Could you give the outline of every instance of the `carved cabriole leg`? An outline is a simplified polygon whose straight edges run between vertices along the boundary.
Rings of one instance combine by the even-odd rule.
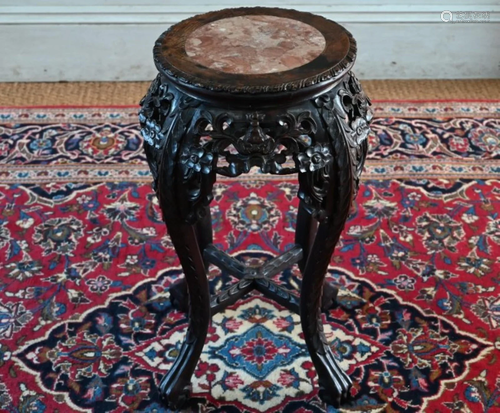
[[[142,104],[142,109],[140,117],[147,155],[155,181],[155,187],[164,220],[184,272],[189,297],[188,304],[189,322],[185,340],[173,365],[160,382],[159,390],[168,406],[174,409],[182,407],[189,398],[191,386],[191,378],[204,345],[210,321],[210,296],[205,266],[199,244],[201,237],[196,222],[202,208],[201,202],[207,205],[210,199],[212,177],[208,167],[205,173],[196,175],[200,170],[185,161],[190,157],[186,153],[197,143],[193,141],[192,120],[196,110],[196,102],[192,102],[186,97],[156,80]],[[206,184],[201,192],[195,189],[201,178],[201,184]]]
[[[329,175],[330,188],[326,197],[326,201],[329,214],[320,224],[303,273],[300,305],[302,326],[306,343],[313,362],[317,372],[320,390],[320,397],[328,404],[338,407],[347,396],[352,383],[350,379],[338,364],[324,336],[322,322],[320,317],[324,282],[326,273],[331,257],[348,215],[352,194],[352,178],[347,149],[338,138],[336,143],[335,156],[336,164],[331,167]]]
[[[319,97],[315,100],[332,150],[333,158],[328,166],[321,170],[311,171],[303,170],[299,178],[300,184],[299,196],[304,200],[309,202],[308,208],[318,219],[320,223],[303,272],[300,306],[301,314],[301,322],[307,346],[318,375],[320,397],[327,403],[337,407],[347,399],[352,382],[337,362],[323,333],[323,326],[320,316],[325,276],[330,260],[349,214],[352,200],[356,194],[367,148],[368,125],[371,119],[368,101],[355,77],[349,73],[337,90]]]
[[[189,295],[189,323],[185,340],[175,362],[160,383],[160,391],[169,407],[175,409],[182,407],[189,397],[191,388],[191,378],[203,348],[210,321],[210,299],[208,282],[205,272],[205,268],[197,242],[196,236],[193,226],[177,222],[175,215],[165,219],[177,253],[182,264]]]
[[[196,232],[196,227],[185,222],[182,218],[177,201],[178,192],[172,190],[169,186],[178,182],[180,177],[174,161],[173,168],[162,168],[159,179],[158,194],[165,221],[171,238],[182,265],[189,295],[189,324],[185,339],[178,356],[173,365],[160,384],[160,392],[169,406],[175,409],[181,407],[189,399],[191,378],[204,345],[210,321],[210,298],[208,282]],[[164,158],[162,163],[170,161]],[[169,169],[174,173],[167,173]]]
[[[202,251],[211,240],[212,233],[206,229],[210,223],[209,209],[208,205],[192,208],[185,208],[191,205],[194,199],[191,186],[188,182],[186,165],[175,152],[176,147],[183,148],[185,139],[181,137],[177,143],[173,140],[165,152],[160,170],[159,187],[158,194],[165,221],[175,248],[183,268],[188,294],[188,312],[189,324],[185,339],[178,356],[170,370],[160,383],[160,391],[168,405],[172,408],[181,408],[188,399],[191,386],[191,378],[203,348],[211,318],[209,286]],[[207,182],[207,176],[201,176],[201,193],[210,192],[213,182]],[[174,135],[176,129],[174,124],[172,128]],[[187,144],[188,150],[192,150],[190,144]],[[191,210],[190,214],[186,214],[186,209]],[[181,116],[178,123],[182,122]]]

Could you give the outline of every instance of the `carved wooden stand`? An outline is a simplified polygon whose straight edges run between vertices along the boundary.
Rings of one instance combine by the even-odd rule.
[[[309,86],[292,81],[273,88],[252,85],[251,75],[241,85],[237,79],[222,84],[225,90],[205,86],[188,75],[192,72],[178,73],[179,65],[170,65],[173,56],[162,56],[162,47],[168,39],[167,32],[159,40],[155,49],[155,58],[160,71],[141,103],[140,119],[145,150],[165,223],[183,268],[185,279],[171,288],[172,303],[189,314],[189,325],[185,340],[175,363],[160,383],[160,391],[169,407],[178,409],[189,399],[191,379],[203,347],[212,315],[223,310],[254,289],[300,315],[306,343],[318,375],[321,399],[337,407],[349,396],[351,381],[338,364],[324,336],[320,313],[334,302],[337,289],[324,281],[331,256],[342,231],[356,192],[367,149],[367,138],[371,116],[368,100],[350,69],[354,61],[355,43],[348,33],[348,54]],[[294,247],[257,269],[247,267],[213,245],[210,210],[212,188],[218,174],[235,177],[250,170],[255,165],[264,173],[279,174],[298,173],[300,201]],[[210,297],[206,271],[210,262],[240,279],[215,296]],[[274,283],[271,278],[297,262],[303,275],[300,298]],[[233,9],[228,16],[249,12],[290,14],[317,27],[334,23],[308,14],[277,9]],[[218,19],[227,11],[214,13]],[[286,91],[295,88],[294,94]]]

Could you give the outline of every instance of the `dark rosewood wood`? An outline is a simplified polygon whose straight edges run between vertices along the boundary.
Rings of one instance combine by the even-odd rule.
[[[270,278],[292,265],[298,262],[302,257],[302,247],[297,245],[279,256],[272,259],[259,268],[252,267],[248,267],[212,245],[209,245],[205,251],[204,255],[207,262],[217,265],[219,268],[240,279],[240,281],[221,292],[212,298],[212,315],[223,310],[230,305],[234,304],[238,299],[254,289],[256,289],[266,295],[274,299],[284,306],[299,314],[298,300],[296,296],[274,283]]]
[[[338,364],[324,336],[319,312],[333,306],[338,289],[325,281],[328,265],[345,223],[358,186],[367,148],[367,137],[371,118],[370,103],[350,69],[355,59],[355,41],[341,26],[320,17],[291,10],[259,8],[225,10],[195,17],[177,25],[161,36],[155,47],[155,61],[160,72],[141,103],[140,119],[145,150],[165,223],[183,268],[185,279],[175,284],[170,291],[172,304],[189,313],[189,327],[178,358],[160,384],[160,391],[169,407],[180,408],[189,398],[191,377],[203,347],[211,317],[255,289],[300,315],[306,343],[318,375],[321,399],[337,407],[348,398],[351,381]],[[212,189],[217,174],[234,177],[249,171],[254,165],[264,173],[279,174],[298,173],[300,202],[294,247],[257,268],[249,267],[213,246],[209,204],[213,198]],[[245,14],[265,14],[296,19],[316,27],[325,37],[327,46],[321,55],[308,64],[285,72],[260,75],[233,75],[194,65],[187,57],[182,46],[189,33],[207,22]],[[303,275],[300,297],[273,282],[270,278],[296,263]],[[237,282],[211,297],[207,279],[208,264],[213,264],[237,278]]]

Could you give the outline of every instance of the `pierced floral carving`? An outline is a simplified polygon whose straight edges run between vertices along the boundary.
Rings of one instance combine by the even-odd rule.
[[[180,158],[181,165],[183,166],[184,172],[184,179],[188,179],[191,174],[196,172],[200,172],[204,174],[208,174],[212,169],[212,165],[214,158],[213,154],[206,151],[203,147],[193,146],[192,147],[184,148]]]
[[[141,130],[141,134],[144,139],[145,143],[158,149],[160,148],[160,144],[164,141],[165,137],[161,132],[161,128],[159,124],[158,124],[153,120],[144,118],[143,123]]]
[[[215,181],[215,173],[233,177],[249,172],[252,167],[259,167],[263,173],[284,174],[299,172],[299,197],[305,201],[306,208],[318,219],[324,219],[328,215],[325,211],[324,199],[329,187],[329,168],[334,158],[333,143],[343,135],[350,150],[350,163],[353,179],[353,194],[357,190],[367,148],[367,136],[372,115],[369,107],[370,103],[354,75],[349,74],[338,87],[314,99],[312,108],[308,101],[282,114],[240,110],[223,111],[219,108],[208,106],[180,92],[159,78],[155,79],[147,95],[143,100],[140,118],[146,151],[155,182],[158,177],[157,169],[164,149],[170,153],[167,158],[173,161],[177,155],[182,173],[181,191],[186,191],[186,216],[195,221],[211,198],[211,183]],[[324,126],[318,135],[318,122],[322,118]],[[226,163],[219,163],[222,158]]]
[[[309,171],[313,172],[323,168],[333,160],[333,158],[328,147],[320,144],[317,144],[306,149],[305,152],[300,153],[296,156],[299,162],[299,170],[304,173]]]
[[[279,174],[293,173],[298,171],[296,156],[310,145],[310,141],[316,130],[316,123],[310,111],[305,111],[298,114],[286,113],[277,117],[257,112],[233,111],[229,113],[225,112],[202,110],[197,115],[193,129],[197,135],[205,140],[203,146],[206,151],[213,153],[215,159],[224,159],[228,165],[222,166],[214,166],[215,172],[227,176],[235,176],[249,172],[253,166],[259,167],[264,173]],[[289,165],[284,165],[289,161]]]
[[[272,150],[275,145],[275,140],[266,135],[260,124],[265,118],[265,114],[254,112],[245,116],[250,123],[244,137],[236,142],[236,147],[241,154],[251,154],[256,153],[267,154],[272,151]]]
[[[161,82],[161,77],[159,74],[152,83],[145,97],[140,101],[141,109],[139,114],[139,118],[142,127],[147,120],[152,121],[157,121],[160,129],[171,110],[174,94],[169,91],[168,84]]]
[[[370,107],[371,103],[369,99],[363,91],[359,82],[351,71],[343,81],[338,89],[332,93],[327,93],[316,98],[315,103],[319,109],[322,117],[326,124],[331,140],[336,139],[339,134],[344,136],[350,149],[350,158],[352,173],[354,178],[353,199],[356,195],[359,185],[359,180],[363,167],[368,146],[369,125],[373,116]]]
[[[359,180],[363,167],[368,146],[369,123],[371,122],[373,115],[370,107],[371,103],[369,99],[363,91],[359,82],[352,72],[350,73],[346,80],[344,80],[342,89],[340,88],[334,102],[334,110],[337,116],[339,128],[345,137],[351,150],[351,165],[355,179],[354,184],[354,197],[356,196],[359,186]]]

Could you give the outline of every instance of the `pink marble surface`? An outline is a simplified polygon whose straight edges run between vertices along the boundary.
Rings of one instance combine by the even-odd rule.
[[[210,23],[195,30],[187,39],[185,43],[186,54],[194,61],[206,67],[228,73],[241,74],[259,74],[286,71],[303,65],[313,60],[323,52],[325,45],[325,37],[315,28],[302,22],[286,18],[264,15],[252,15],[235,17],[223,19]]]

